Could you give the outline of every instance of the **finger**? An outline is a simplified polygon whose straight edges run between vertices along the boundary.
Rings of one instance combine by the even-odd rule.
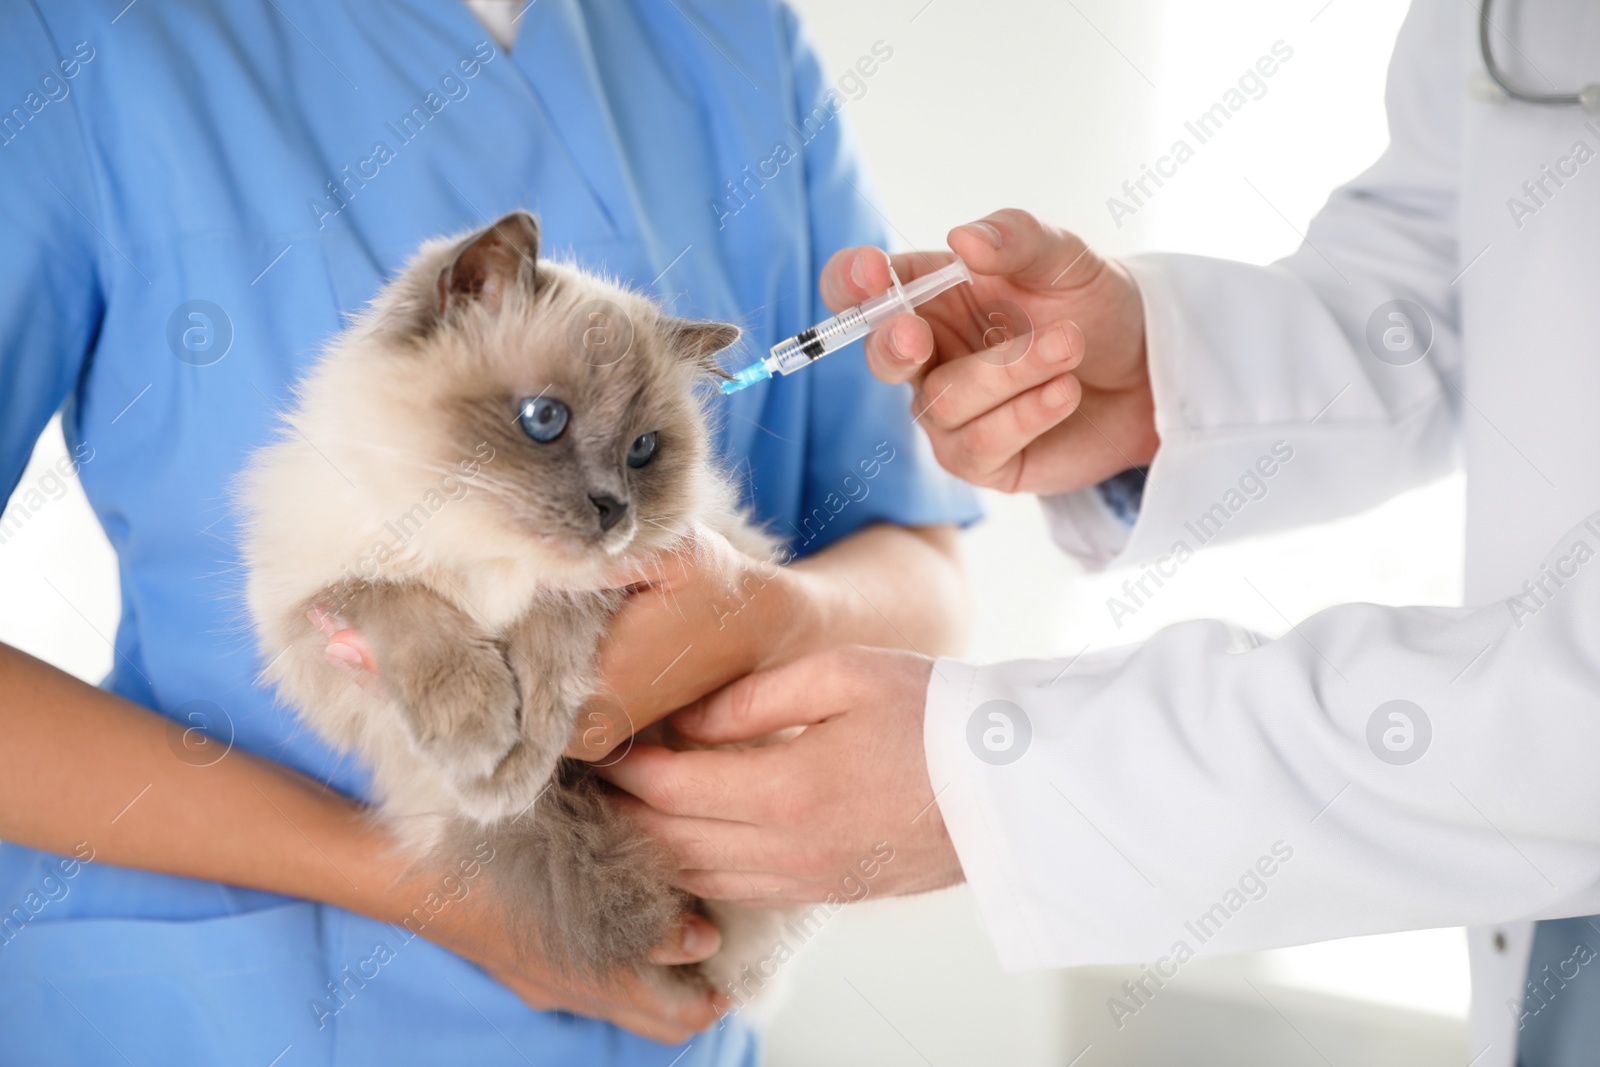
[[[1084,336],[1073,322],[1059,322],[1035,332],[1024,356],[1006,365],[995,365],[979,353],[932,367],[918,386],[912,405],[924,426],[951,431],[1079,365],[1085,350]]]
[[[898,384],[912,379],[922,371],[932,358],[935,348],[933,333],[927,321],[914,314],[900,314],[866,337],[864,351],[869,369],[879,380],[889,384]]]
[[[1072,414],[1081,397],[1081,385],[1073,374],[1067,372],[1027,392],[954,431],[929,433],[929,439],[937,459],[951,472],[979,486],[1014,493],[1022,480],[1027,448]]]
[[[649,958],[652,963],[665,966],[695,963],[709,958],[717,952],[721,944],[721,935],[713,923],[704,916],[693,913],[685,913],[663,942],[650,952]]]
[[[809,848],[778,837],[770,827],[722,819],[687,817],[661,812],[632,797],[624,796],[615,801],[624,813],[643,833],[663,846],[679,869],[723,870],[736,872],[793,873],[789,868],[806,865],[813,857]]]
[[[721,993],[698,993],[686,988],[664,988],[632,974],[620,974],[600,987],[588,982],[563,982],[559,987],[518,973],[490,970],[492,974],[531,1007],[542,1011],[559,1010],[608,1021],[642,1036],[668,1044],[680,1044],[712,1025],[731,1002]]]
[[[837,649],[801,658],[777,668],[748,675],[695,702],[673,716],[672,725],[687,738],[703,743],[723,744],[760,739],[787,728],[818,723],[846,709],[845,679],[849,673],[849,665]]]
[[[1005,209],[951,230],[948,238],[950,245],[976,275],[1005,275],[1018,285],[1036,289],[1070,289],[1092,280],[1104,266],[1104,260],[1088,248],[1082,240],[1071,233],[1041,224],[1031,213],[1018,209]]]
[[[826,306],[835,313],[842,311],[886,290],[890,284],[890,258],[883,250],[869,246],[843,249],[835,253],[824,267],[819,282],[819,289]]]
[[[689,987],[666,987],[635,975],[629,975],[612,984],[600,994],[594,1010],[582,1012],[611,1020],[626,1028],[669,1044],[680,1044],[714,1024],[728,1003],[728,998],[720,993],[698,992]]]
[[[656,745],[635,744],[627,755],[613,763],[594,765],[598,774],[660,813],[751,823],[761,808],[755,799],[772,786],[768,750],[675,752]]]
[[[1056,493],[1094,485],[1116,473],[1142,465],[1137,457],[1152,455],[1158,442],[1150,441],[1128,432],[1128,425],[1137,425],[1137,418],[1149,418],[1146,410],[1132,414],[1120,409],[1117,401],[1108,402],[1099,393],[1086,395],[1079,402],[1073,414],[1056,429],[1041,437],[1027,448],[1022,473],[1013,491]],[[1119,406],[1148,405],[1148,398],[1136,398]]]
[[[916,251],[889,256],[880,249],[868,246],[841,250],[833,255],[825,266],[819,280],[819,290],[827,307],[836,314],[887,290],[891,286],[890,266],[903,283],[945,266],[956,258],[950,251]]]
[[[756,905],[767,905],[809,902],[826,898],[836,887],[818,886],[781,876],[757,873],[746,874],[719,870],[682,870],[675,881],[678,887],[700,898]]]
[[[680,1044],[714,1023],[727,1004],[727,998],[719,993],[698,992],[688,987],[664,986],[631,973],[616,975],[599,988],[591,986],[581,989],[565,988],[555,991],[557,1007],[591,1017],[606,1019],[634,1032],[668,1044]]]
[[[597,694],[589,699],[580,711],[563,754],[568,757],[592,762],[606,758],[631,739],[638,730],[649,722],[638,722],[620,702],[605,694]]]

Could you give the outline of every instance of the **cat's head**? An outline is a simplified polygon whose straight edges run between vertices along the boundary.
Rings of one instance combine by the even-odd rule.
[[[673,318],[647,298],[573,267],[539,258],[539,227],[531,214],[517,212],[465,237],[428,244],[362,320],[364,366],[372,391],[352,400],[370,418],[397,420],[377,431],[394,450],[413,456],[414,480],[391,468],[392,497],[427,491],[445,470],[470,465],[469,491],[440,510],[449,518],[436,532],[482,537],[485,549],[522,548],[553,572],[582,582],[626,557],[642,555],[676,540],[713,497],[709,434],[699,397],[709,379],[720,374],[715,355],[736,341],[740,331],[733,325]]]

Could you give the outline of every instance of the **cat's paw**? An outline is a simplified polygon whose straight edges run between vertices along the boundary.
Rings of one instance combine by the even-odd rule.
[[[467,782],[492,778],[519,744],[521,697],[516,676],[496,647],[485,643],[454,651],[411,672],[401,687],[400,701],[410,736],[418,751],[454,782]]]
[[[491,774],[473,778],[458,777],[451,780],[450,788],[461,804],[463,813],[486,825],[536,812],[538,800],[549,787],[560,755],[558,751],[532,744],[525,739],[517,742]]]

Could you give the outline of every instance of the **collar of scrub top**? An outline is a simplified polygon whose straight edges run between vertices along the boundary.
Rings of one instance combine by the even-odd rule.
[[[1516,101],[1540,106],[1563,107],[1575,106],[1590,114],[1600,114],[1600,84],[1591,83],[1577,91],[1539,93],[1520,88],[1496,63],[1490,34],[1501,32],[1492,26],[1490,15],[1492,0],[1480,0],[1478,31],[1479,47],[1484,66],[1483,72],[1475,72],[1473,87],[1474,95],[1480,99],[1491,102]]]
[[[522,0],[463,0],[494,39],[501,51],[508,53],[512,51],[518,32],[521,17],[526,10]]]
[[[592,41],[578,0],[524,0],[518,5],[517,34],[510,50],[494,42],[498,57],[507,61],[512,72],[590,190],[616,239],[635,242],[641,239],[640,204],[629,177],[627,158],[614,118],[606,109],[607,93],[591,52]],[[488,40],[493,38],[472,8],[459,0],[398,0],[425,20],[465,40]],[[382,5],[371,1],[351,7],[376,13]]]
[[[622,137],[611,114],[606,109],[607,92],[592,52],[592,39],[579,0],[509,0],[517,8],[515,38],[510,48],[500,48],[576,164],[618,238],[641,243],[653,267],[664,274],[680,251],[661,246],[655,228],[640,223],[644,213]],[[646,4],[640,11],[648,17],[680,19],[701,38],[716,45],[697,19],[696,5],[686,1],[667,5],[665,13]],[[448,3],[450,19],[463,20],[481,31],[483,25],[467,3]],[[705,72],[691,69],[684,73],[711,81],[708,91],[724,97],[731,91]],[[756,93],[761,88],[730,60],[730,64]],[[434,0],[410,0],[426,8]],[[582,47],[572,48],[569,42],[581,42]]]
[[[620,133],[605,106],[607,94],[590,49],[590,36],[577,0],[540,0],[524,7],[516,43],[509,55],[513,67],[520,73],[545,116],[579,164],[580,171],[595,190],[614,230],[624,238],[640,237],[638,197],[633,189]],[[561,106],[552,107],[551,94],[559,94]],[[582,42],[584,47],[571,47],[571,42]]]

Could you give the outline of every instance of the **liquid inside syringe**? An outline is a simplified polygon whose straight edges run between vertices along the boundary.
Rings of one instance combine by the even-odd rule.
[[[902,285],[891,267],[891,288],[885,292],[774,345],[766,358],[742,369],[720,387],[724,394],[733,393],[778,374],[788,375],[874,331],[896,315],[906,313],[958,284],[971,281],[971,274],[962,260],[956,258],[949,264]]]

